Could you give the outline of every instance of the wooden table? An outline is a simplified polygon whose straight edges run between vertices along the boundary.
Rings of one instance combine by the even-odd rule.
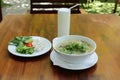
[[[52,49],[44,55],[32,58],[27,58],[17,57],[8,52],[7,48],[8,46],[9,41],[15,36],[25,35],[30,36],[39,36],[44,37],[48,39],[52,42],[52,39],[56,37],[57,35],[57,15],[55,14],[36,14],[34,15],[26,14],[24,15],[8,15],[4,17],[2,22],[0,24],[0,75],[0,80],[120,80],[120,49],[120,17],[113,14],[72,14],[71,17],[71,27],[70,34],[86,36],[92,39],[96,42],[97,46],[96,52],[99,58],[97,64],[96,64],[90,68],[83,70],[78,70],[74,71],[61,68],[53,65],[50,59],[50,54],[52,50]]]

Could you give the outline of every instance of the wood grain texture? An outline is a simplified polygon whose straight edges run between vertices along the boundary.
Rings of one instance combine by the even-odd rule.
[[[15,36],[23,35],[28,36],[39,36],[44,37],[48,39],[52,42],[53,38],[57,37],[57,14],[36,14],[32,15],[30,14],[26,14],[24,15],[9,15],[5,16],[0,24],[0,75],[0,80],[120,80],[120,62],[119,64],[120,58],[120,49],[119,51],[120,45],[120,17],[112,14],[72,14],[71,17],[71,27],[70,34],[75,35],[80,35],[89,37],[95,41],[97,45],[97,47],[96,52],[99,58],[98,62],[93,67],[83,70],[81,70],[73,71],[61,68],[53,65],[50,59],[50,54],[52,50],[52,49],[44,55],[32,58],[27,58],[17,57],[13,55],[10,54],[7,49],[9,41]]]

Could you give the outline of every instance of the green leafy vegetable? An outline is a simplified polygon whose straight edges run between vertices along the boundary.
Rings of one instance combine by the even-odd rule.
[[[16,49],[17,52],[24,54],[32,54],[34,51],[34,47],[29,47],[22,45],[24,46],[18,46]]]
[[[9,44],[11,45],[15,45],[16,46],[16,50],[18,53],[25,54],[32,54],[34,52],[34,48],[31,43],[31,45],[32,46],[27,46],[28,44],[29,44],[33,41],[32,38],[33,37],[27,36],[17,36],[15,37],[11,40]],[[26,44],[27,44],[27,45],[26,45]]]
[[[24,38],[21,36],[18,37],[17,35],[15,38],[14,36],[14,39],[10,41],[10,43],[8,44],[17,46],[22,43],[23,43],[22,39]]]
[[[62,50],[70,54],[74,52],[75,51],[76,51],[79,52],[77,51],[84,52],[88,49],[87,45],[83,43],[81,44],[79,44],[75,42],[71,43],[63,47],[64,49]]]
[[[23,38],[23,42],[26,43],[32,42],[32,38],[29,36],[27,36]]]

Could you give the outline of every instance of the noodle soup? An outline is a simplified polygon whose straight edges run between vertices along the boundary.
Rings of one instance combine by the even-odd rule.
[[[73,40],[70,39],[68,40],[66,40],[58,43],[58,45],[57,43],[55,47],[57,51],[58,51],[64,54],[76,55],[85,54],[83,53],[88,53],[93,50],[93,46],[87,42],[82,40],[77,40],[71,39]]]

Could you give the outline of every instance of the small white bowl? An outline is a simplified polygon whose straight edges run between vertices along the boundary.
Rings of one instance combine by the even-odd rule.
[[[96,49],[96,44],[94,40],[93,42],[93,40],[89,38],[84,36],[74,35],[65,35],[67,36],[58,37],[54,38],[53,41],[53,48],[54,50],[58,55],[61,59],[63,61],[70,63],[79,63],[81,59],[82,60],[87,59],[90,55],[94,53]],[[74,55],[68,54],[61,52],[60,51],[56,49],[56,46],[62,42],[67,41],[68,40],[80,40],[85,41],[90,44],[93,48],[90,52],[86,53],[88,52],[77,55]]]

